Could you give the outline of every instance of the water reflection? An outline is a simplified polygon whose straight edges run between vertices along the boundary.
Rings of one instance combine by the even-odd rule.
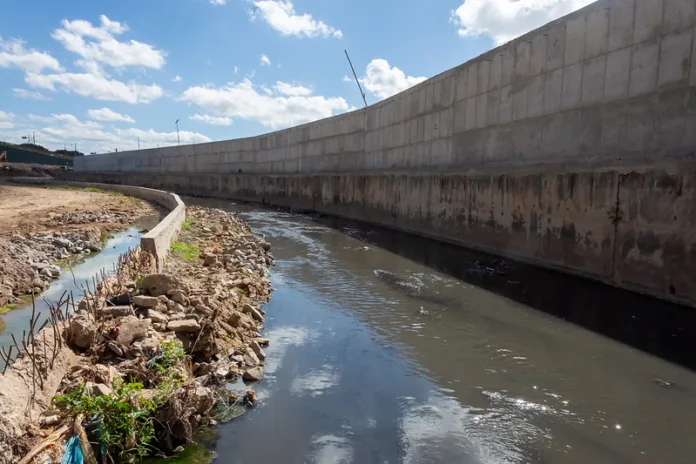
[[[273,299],[266,307],[268,337],[267,378],[258,385],[261,407],[220,429],[219,462],[384,462],[483,463],[578,462],[608,463],[625,462],[688,462],[696,450],[696,443],[688,439],[696,430],[689,412],[696,406],[696,374],[645,352],[666,352],[693,342],[681,339],[665,348],[641,343],[662,341],[642,325],[621,319],[621,315],[640,313],[618,309],[619,315],[597,314],[596,308],[609,311],[601,297],[628,302],[645,310],[657,302],[609,289],[590,294],[594,284],[565,277],[550,277],[537,284],[530,268],[476,254],[467,257],[437,243],[404,238],[379,229],[367,230],[282,213],[246,210],[245,218],[271,241],[277,262],[272,269]],[[640,351],[533,308],[550,310],[554,301],[560,315],[578,313],[585,303],[584,319],[601,325],[612,320],[617,334],[628,333]],[[658,324],[655,330],[680,328],[691,319],[667,304],[672,324]],[[273,447],[259,446],[259,440],[272,435]],[[565,295],[583,295],[575,301],[559,298],[565,289]],[[547,285],[548,301],[539,291]],[[655,379],[669,380],[669,388]]]

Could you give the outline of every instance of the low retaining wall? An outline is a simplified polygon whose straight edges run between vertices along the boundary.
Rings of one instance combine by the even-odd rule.
[[[118,192],[128,196],[134,197],[159,204],[170,212],[161,220],[157,226],[141,237],[141,248],[156,257],[158,269],[161,271],[173,241],[180,231],[186,216],[185,205],[176,194],[150,188],[127,185],[118,185],[102,183],[69,181],[34,178],[12,178],[11,182],[27,184],[67,185],[86,188],[93,187],[108,191]]]
[[[612,285],[696,307],[696,282],[691,278],[696,269],[696,165],[682,162],[671,165],[567,172],[562,165],[530,171],[463,173],[410,173],[297,175],[291,176],[210,174],[202,175],[163,173],[63,173],[74,179],[142,185],[175,191],[181,194],[233,199],[319,212],[393,228],[465,246],[523,262],[595,279]]]

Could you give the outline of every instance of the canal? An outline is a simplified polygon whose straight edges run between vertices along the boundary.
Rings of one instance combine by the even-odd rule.
[[[541,270],[397,232],[328,219],[253,208],[214,200],[186,199],[187,203],[218,207],[241,214],[256,231],[272,243],[276,264],[272,267],[273,299],[266,307],[266,336],[271,339],[263,382],[255,385],[260,403],[249,413],[217,428],[216,463],[258,463],[688,463],[696,454],[696,421],[696,380],[693,344],[696,339],[696,318],[690,310],[576,278]]]

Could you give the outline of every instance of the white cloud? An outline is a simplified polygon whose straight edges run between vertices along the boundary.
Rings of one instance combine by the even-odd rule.
[[[178,75],[177,75],[171,80],[174,82],[178,82],[182,81],[182,77]]]
[[[195,114],[194,116],[190,116],[189,119],[211,125],[226,126],[233,124],[233,119],[229,117],[215,116],[211,116],[206,114],[200,115],[202,114]]]
[[[260,61],[261,65],[264,66],[271,66],[271,62],[269,58],[265,54],[261,56]]]
[[[138,148],[138,138],[142,148],[177,144],[177,134],[175,130],[171,132],[159,132],[152,130],[143,130],[134,128],[107,130],[99,123],[94,121],[82,121],[71,114],[53,114],[49,116],[40,116],[29,114],[26,119],[35,123],[35,127],[27,127],[27,130],[35,131],[38,139],[46,146],[50,148],[63,148],[65,144],[77,143],[79,150],[85,152],[104,152],[116,150],[122,151]],[[181,144],[210,142],[212,140],[206,136],[199,133],[187,131],[180,131]],[[7,139],[11,140],[19,138],[17,134],[7,133]]]
[[[234,73],[235,75],[238,74],[239,69],[236,65],[234,68]]]
[[[288,96],[309,96],[314,92],[310,89],[302,86],[296,86],[283,82],[279,81],[274,85],[274,89],[279,93]]]
[[[252,19],[259,17],[269,24],[272,28],[278,31],[281,35],[313,38],[318,37],[329,37],[342,38],[342,32],[334,27],[329,26],[323,22],[315,19],[309,14],[306,13],[301,15],[297,14],[291,0],[262,0],[258,1],[253,1],[254,9],[251,13]]]
[[[196,105],[208,112],[221,116],[257,121],[263,125],[274,129],[312,121],[331,116],[336,113],[343,112],[349,108],[347,103],[343,98],[318,96],[312,95],[303,90],[299,92],[300,87],[294,87],[287,84],[280,87],[286,92],[295,93],[295,95],[284,94],[276,89],[278,94],[269,95],[264,92],[262,87],[256,86],[249,78],[237,83],[230,83],[223,87],[203,86],[190,87],[179,97],[179,101]]]
[[[119,122],[136,123],[130,116],[117,113],[108,108],[105,107],[100,109],[94,109],[88,110],[88,117],[93,120],[100,121],[114,121]]]
[[[141,66],[158,69],[162,68],[165,63],[165,53],[147,44],[133,40],[122,42],[116,39],[114,35],[120,35],[127,31],[128,27],[116,21],[111,21],[108,17],[100,15],[100,26],[94,26],[89,21],[81,20],[70,21],[66,19],[61,22],[63,27],[54,31],[52,37],[59,42],[68,50],[77,54],[83,58],[79,63],[100,63],[115,68],[119,68],[131,66]]]
[[[210,3],[213,5],[224,5],[226,4],[227,0],[210,0]]]
[[[591,3],[596,0],[465,0],[462,5],[452,12],[452,21],[459,27],[458,34],[463,37],[484,35],[492,37],[496,44],[501,44],[520,36],[549,22],[570,13]]]
[[[0,36],[0,66],[5,68],[14,67],[21,69],[26,72],[40,72],[45,69],[56,71],[63,71],[58,61],[49,54],[44,52],[40,52],[34,49],[26,49],[23,41],[15,39],[8,41],[4,41]]]
[[[15,97],[40,101],[47,101],[52,100],[52,98],[44,95],[39,92],[34,91],[30,91],[26,89],[18,88],[14,88],[13,91]]]
[[[15,127],[13,123],[6,121],[0,121],[0,129],[11,129]]]
[[[354,80],[349,77],[350,76],[344,75],[343,79],[341,80],[344,82],[351,82]]]
[[[96,75],[75,73],[47,74],[38,74],[28,73],[25,78],[26,83],[31,87],[52,90],[72,91],[82,96],[107,101],[121,101],[129,103],[150,103],[162,96],[162,89],[156,85],[142,85],[131,82],[126,83]]]
[[[12,113],[5,112],[1,110],[0,111],[0,120],[9,120],[14,119],[14,114]]]
[[[365,76],[359,80],[366,89],[381,99],[387,98],[397,93],[407,89],[427,79],[426,77],[418,77],[408,76],[396,66],[391,67],[387,61],[383,59],[373,59],[367,67]]]

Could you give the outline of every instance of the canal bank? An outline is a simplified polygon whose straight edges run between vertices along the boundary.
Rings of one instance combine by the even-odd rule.
[[[217,462],[448,462],[481,463],[506,462],[687,463],[696,450],[690,438],[696,430],[688,413],[696,406],[695,373],[675,363],[688,364],[688,356],[678,352],[691,346],[689,311],[624,292],[609,294],[579,279],[558,280],[508,262],[493,262],[487,256],[462,255],[429,241],[397,236],[390,231],[207,200],[187,198],[186,203],[220,207],[241,213],[248,223],[272,243],[276,262],[272,269],[273,299],[266,307],[266,337],[270,339],[263,382],[257,387],[259,403],[255,410],[218,429]],[[576,325],[593,326],[612,325],[615,332],[602,335]],[[274,436],[274,447],[258,446],[260,437]],[[607,316],[607,305],[623,306],[620,312]],[[657,325],[660,313],[670,320]]]

